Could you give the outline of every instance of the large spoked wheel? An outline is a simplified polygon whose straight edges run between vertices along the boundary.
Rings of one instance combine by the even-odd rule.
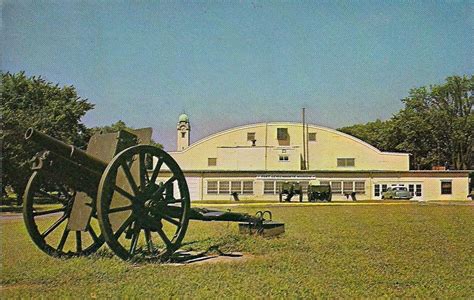
[[[71,213],[72,208],[76,195],[76,191],[66,185],[56,183],[48,180],[47,176],[40,171],[35,171],[30,178],[24,195],[23,212],[24,221],[28,232],[35,244],[43,251],[51,256],[60,257],[67,257],[93,254],[104,242],[101,236],[96,233],[99,232],[99,225],[94,212],[85,232],[69,230],[67,226]]]
[[[189,221],[190,198],[187,184],[181,169],[173,158],[161,149],[147,145],[139,145],[127,149],[115,156],[106,169],[102,176],[98,190],[97,207],[99,223],[106,242],[115,254],[124,260],[135,259],[148,259],[166,261],[180,246],[186,232]]]

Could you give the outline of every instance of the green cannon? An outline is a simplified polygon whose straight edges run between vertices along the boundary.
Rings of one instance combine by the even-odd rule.
[[[240,222],[239,226],[240,232],[260,234],[264,236],[278,235],[284,232],[284,223],[271,221],[271,212],[258,212],[254,215],[206,209],[191,208],[191,204],[188,186],[182,170],[173,158],[166,152],[149,144],[152,132],[150,128],[139,129],[132,132],[120,131],[116,133],[96,134],[90,139],[86,152],[30,128],[25,135],[26,141],[33,141],[45,149],[34,156],[31,163],[33,173],[30,178],[25,191],[23,213],[26,228],[35,244],[44,252],[54,257],[68,257],[91,254],[98,250],[105,242],[116,255],[125,260],[140,258],[164,261],[169,260],[173,253],[179,249],[185,236],[190,220]]]
[[[292,197],[295,195],[299,195],[299,201],[302,202],[303,200],[303,192],[302,187],[299,182],[291,182],[287,181],[283,183],[282,182],[279,192],[279,201],[281,202],[285,201],[287,202],[291,202]]]
[[[331,188],[329,184],[323,184],[318,180],[313,180],[309,182],[308,189],[307,194],[308,192],[308,202],[325,201],[330,202],[332,198]]]

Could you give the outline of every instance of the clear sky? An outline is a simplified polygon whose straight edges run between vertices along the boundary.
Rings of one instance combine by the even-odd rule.
[[[190,116],[192,141],[233,126],[265,121],[301,121],[301,107],[307,107],[307,119],[312,123],[335,128],[352,124],[388,118],[402,107],[401,98],[406,97],[410,88],[442,82],[448,75],[473,75],[474,1],[177,1],[36,1],[8,0],[2,2],[1,67],[3,71],[17,72],[23,69],[29,75],[41,75],[48,80],[63,85],[74,85],[81,96],[95,104],[95,109],[89,112],[83,120],[88,126],[108,125],[120,119],[134,127],[154,127],[154,139],[163,143],[167,150],[174,150],[178,115],[184,111]]]

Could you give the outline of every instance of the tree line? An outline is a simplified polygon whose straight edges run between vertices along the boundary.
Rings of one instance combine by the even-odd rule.
[[[474,115],[473,111],[474,97],[474,76],[452,76],[447,78],[443,84],[436,84],[410,89],[408,97],[401,100],[405,107],[385,121],[378,120],[371,122],[340,128],[338,130],[356,137],[384,151],[407,152],[411,154],[410,164],[412,169],[431,169],[436,166],[442,166],[448,169],[457,169],[461,170],[474,169]]]

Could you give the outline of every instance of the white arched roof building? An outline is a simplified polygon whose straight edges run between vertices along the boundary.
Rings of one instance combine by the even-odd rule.
[[[308,124],[303,128],[302,123],[286,122],[276,122],[245,125],[218,132],[189,145],[190,131],[189,118],[186,114],[186,118],[179,116],[177,142],[179,150],[170,153],[186,174],[192,200],[207,199],[223,199],[228,200],[232,191],[241,194],[240,198],[277,200],[278,186],[282,181],[298,181],[305,186],[309,180],[318,179],[331,184],[333,191],[333,199],[346,199],[346,195],[356,191],[358,199],[380,199],[382,191],[391,186],[398,185],[406,186],[412,193],[415,199],[435,200],[460,198],[464,199],[467,194],[467,173],[462,171],[409,171],[409,153],[384,152],[354,137],[330,128]],[[440,183],[451,181],[452,194],[442,194],[439,187]]]
[[[172,152],[172,156],[177,160],[184,170],[215,170],[246,171],[289,170],[293,171],[304,170],[378,170],[407,171],[409,167],[409,153],[399,153],[383,152],[357,138],[329,128],[313,125],[307,125],[307,141],[303,143],[303,127],[301,123],[281,122],[273,122],[245,125],[219,132],[203,139],[178,152]],[[304,148],[307,148],[306,168],[304,162]]]

